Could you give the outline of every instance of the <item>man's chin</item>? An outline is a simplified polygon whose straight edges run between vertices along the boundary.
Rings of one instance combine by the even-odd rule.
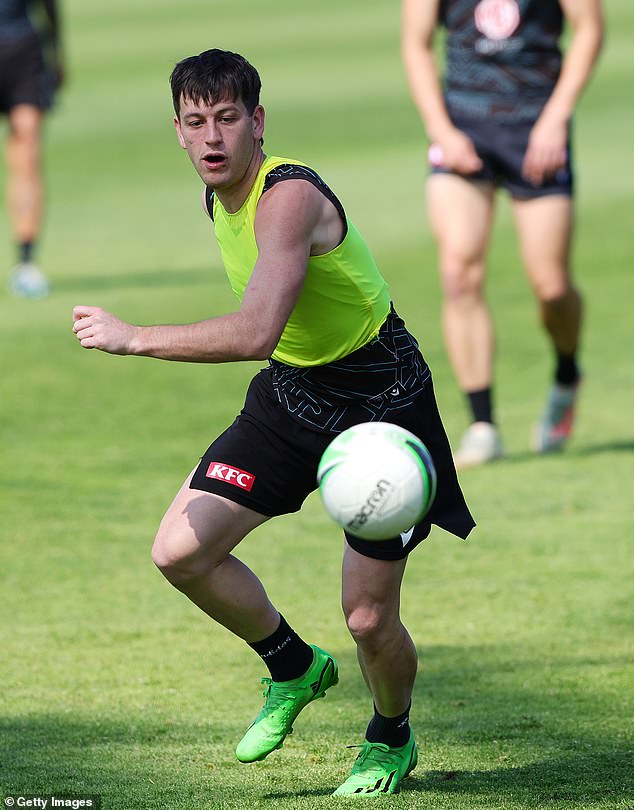
[[[200,173],[201,178],[207,187],[208,187],[215,191],[224,189],[229,185],[228,178],[225,176],[213,171],[205,171]]]

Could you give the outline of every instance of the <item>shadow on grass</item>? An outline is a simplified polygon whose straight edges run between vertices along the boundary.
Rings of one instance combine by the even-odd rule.
[[[546,806],[553,801],[580,809],[613,800],[634,808],[634,779],[631,744],[628,745],[625,696],[617,702],[611,690],[609,671],[623,673],[631,661],[625,656],[588,656],[584,654],[538,658],[511,645],[467,648],[439,645],[417,650],[423,668],[417,680],[412,705],[413,726],[420,745],[419,767],[403,784],[401,793],[425,793],[438,799],[454,795],[458,807],[468,807],[470,800],[479,799],[477,806],[518,808]],[[358,722],[358,706],[367,706],[367,694],[361,678],[352,678],[340,687],[344,703],[342,725],[353,729]],[[338,655],[341,670],[350,673],[355,664],[354,653]],[[447,770],[427,770],[429,760],[439,760],[447,762]],[[472,770],[464,767],[465,755],[478,766]],[[587,676],[594,670],[602,678]]]
[[[610,753],[595,751],[539,760],[525,766],[496,768],[488,771],[429,771],[423,776],[415,775],[403,783],[403,791],[419,792],[458,796],[462,794],[469,797],[490,797],[491,802],[511,798],[521,806],[536,807],[557,801],[573,802],[579,808],[591,803],[612,799],[625,801],[634,797],[631,769],[631,753],[624,750]]]
[[[576,447],[571,448],[569,452],[573,455],[582,456],[618,452],[634,452],[634,438],[627,440],[621,440],[594,444]]]
[[[435,801],[497,808],[618,806],[634,806],[634,781],[626,735],[625,706],[614,706],[614,693],[602,691],[602,680],[576,679],[575,668],[582,674],[590,667],[622,669],[621,659],[586,658],[582,655],[540,660],[510,644],[466,648],[441,645],[424,649],[424,670],[416,684],[413,713],[421,754],[417,771],[402,784],[401,799],[411,796],[413,806]],[[1,788],[9,794],[46,794],[57,792],[103,796],[107,810],[151,808],[225,808],[259,806],[260,800],[285,808],[326,798],[348,774],[355,754],[338,755],[335,741],[359,741],[371,706],[352,647],[335,653],[346,676],[328,701],[334,712],[306,717],[306,734],[287,754],[246,769],[235,760],[232,742],[238,739],[242,726],[232,711],[207,723],[157,719],[150,710],[117,708],[115,717],[76,717],[71,705],[67,714],[33,715],[13,719],[0,717]],[[322,750],[313,767],[306,758],[316,746]],[[148,696],[148,707],[161,695]],[[445,770],[437,769],[440,756]]]
[[[106,275],[92,275],[76,276],[56,279],[53,284],[53,292],[71,292],[75,293],[143,287],[150,288],[155,288],[178,285],[193,285],[208,282],[214,277],[210,269],[200,269],[178,270],[171,269],[145,272],[136,271],[128,273],[119,272]]]
[[[181,808],[233,807],[225,799],[237,781],[240,765],[233,756],[233,749],[224,743],[237,737],[236,728],[229,729],[216,722],[213,727],[193,723],[153,720],[149,711],[109,720],[99,716],[94,719],[50,714],[11,719],[0,717],[0,792],[4,795],[46,795],[101,796],[103,810],[127,810]]]
[[[461,798],[468,800],[488,798],[492,807],[504,802],[504,807],[540,807],[553,802],[573,802],[575,807],[581,808],[600,801],[614,800],[624,802],[633,797],[631,775],[629,789],[626,783],[631,767],[631,753],[626,750],[612,754],[590,753],[537,761],[526,766],[497,768],[489,771],[424,771],[424,761],[420,763],[414,774],[402,782],[400,794],[403,799],[409,794],[427,794],[430,798],[455,797],[457,806],[466,807]],[[330,796],[333,790],[304,790],[267,792],[265,798],[290,802],[294,799]]]
[[[206,734],[189,726],[150,724],[142,717],[135,723],[74,722],[54,715],[13,721],[0,719],[0,758],[3,776],[1,787],[7,795],[63,793],[78,795],[100,795],[107,808],[176,807],[231,806],[224,797],[234,795],[238,784],[245,798],[252,794],[287,807],[297,800],[329,797],[338,784],[336,779],[325,788],[302,789],[296,773],[279,760],[270,775],[278,784],[287,780],[288,789],[267,790],[267,775],[247,775],[233,759],[232,749],[223,753],[227,760],[217,758],[218,744],[214,746],[216,753],[204,752]],[[606,752],[584,740],[578,742],[582,750],[516,767],[507,765],[486,770],[425,771],[424,752],[416,773],[402,784],[401,798],[411,794],[469,799],[488,799],[492,807],[534,807],[557,801],[574,803],[579,808],[613,798],[624,802],[634,799],[629,750]]]
[[[404,797],[409,793],[423,793],[437,797],[444,796],[489,798],[491,806],[499,806],[499,802],[512,800],[513,804],[503,806],[537,807],[550,802],[574,802],[576,807],[581,808],[593,803],[612,799],[624,802],[634,799],[631,771],[631,752],[623,750],[610,754],[590,753],[537,761],[527,766],[498,768],[487,771],[424,771],[424,761],[420,762],[417,771],[402,783],[400,794]],[[332,790],[300,790],[265,793],[266,798],[284,800],[332,795]]]
[[[560,459],[564,456],[573,458],[615,453],[634,453],[634,439],[623,439],[597,443],[595,444],[575,445],[562,452],[555,452],[544,454],[540,454],[530,450],[510,453],[503,458],[495,461],[495,465],[502,465],[510,463],[542,462],[544,461]]]
[[[263,798],[270,800],[283,801],[288,808],[293,806],[285,803],[304,798],[322,798],[331,796],[337,785],[334,785],[326,789],[314,790],[309,790],[283,791],[264,793]]]

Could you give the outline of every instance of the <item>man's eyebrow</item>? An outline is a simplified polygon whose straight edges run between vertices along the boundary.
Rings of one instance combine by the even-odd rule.
[[[226,102],[223,106],[219,106],[218,108],[214,110],[214,114],[220,114],[228,112],[238,112],[239,110],[238,106],[234,103],[230,102]]]
[[[228,102],[212,110],[212,115],[217,115],[229,112],[238,112],[239,110],[238,106],[232,102]],[[191,110],[183,114],[183,118],[198,117],[204,117],[207,113],[207,111],[199,110]]]

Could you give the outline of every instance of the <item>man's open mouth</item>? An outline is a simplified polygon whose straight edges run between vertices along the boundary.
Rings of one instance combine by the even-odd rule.
[[[220,153],[208,153],[203,157],[203,161],[207,166],[211,167],[215,167],[219,165],[225,161],[225,156]]]

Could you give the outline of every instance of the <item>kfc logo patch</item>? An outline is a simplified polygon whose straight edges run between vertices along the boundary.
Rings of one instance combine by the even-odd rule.
[[[256,476],[240,469],[218,462],[211,462],[206,473],[206,477],[216,479],[240,488],[246,491],[250,492],[254,483]]]
[[[516,0],[481,0],[475,10],[475,24],[478,30],[487,38],[493,40],[500,40],[509,38],[517,28],[520,22],[520,11]]]

